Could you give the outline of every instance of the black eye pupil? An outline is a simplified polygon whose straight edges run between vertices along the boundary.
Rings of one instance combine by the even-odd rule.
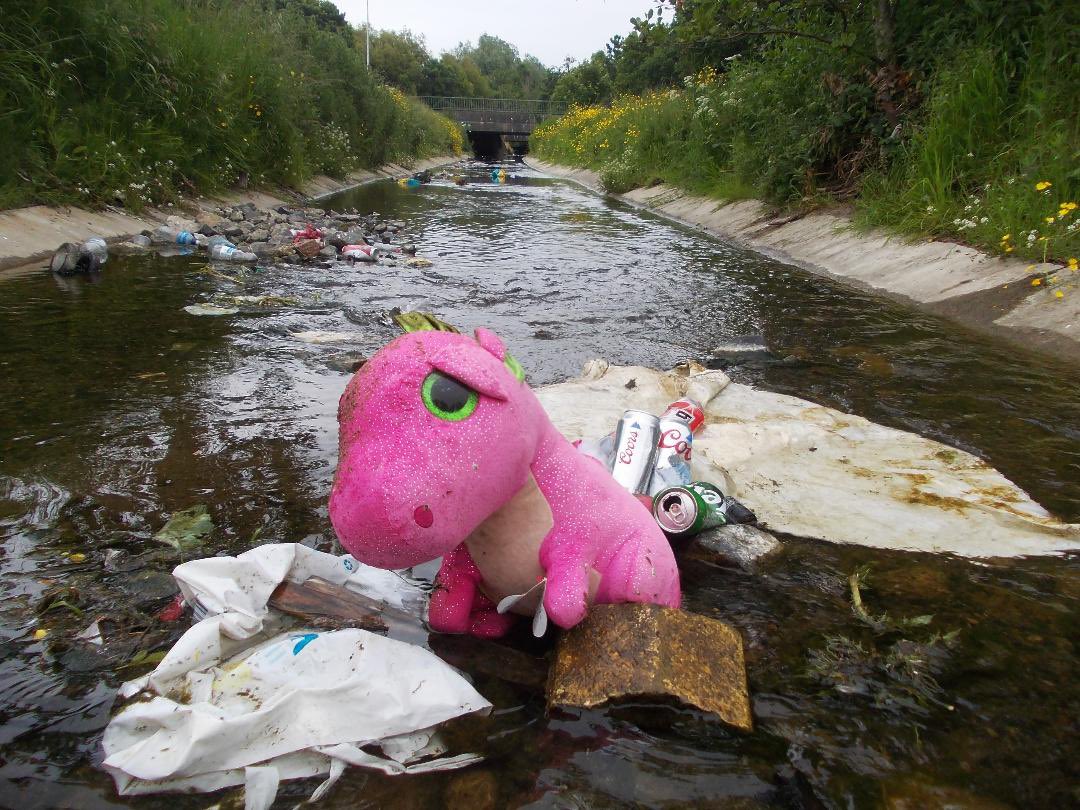
[[[471,393],[470,389],[450,377],[438,376],[430,389],[431,402],[443,412],[452,413],[459,411],[467,404]]]

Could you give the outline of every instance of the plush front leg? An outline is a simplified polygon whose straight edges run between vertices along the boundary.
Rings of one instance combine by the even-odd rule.
[[[481,593],[477,592],[471,615],[469,632],[473,635],[482,638],[498,638],[504,636],[511,628],[518,618],[512,614],[498,614],[495,603]]]
[[[464,633],[470,630],[474,602],[479,595],[477,587],[481,575],[463,544],[444,557],[435,581],[435,587],[429,603],[429,624],[436,632],[451,633]]]
[[[542,556],[547,579],[544,597],[544,606],[549,618],[560,627],[568,629],[579,623],[585,616],[590,600],[590,582],[590,572],[588,564],[575,560],[552,560],[545,564]]]
[[[431,597],[429,607],[429,624],[434,631],[445,633],[466,633],[485,638],[501,637],[507,633],[515,620],[514,616],[498,614],[494,603],[478,590],[482,577],[466,546],[462,544],[445,556],[435,581],[435,589]]]

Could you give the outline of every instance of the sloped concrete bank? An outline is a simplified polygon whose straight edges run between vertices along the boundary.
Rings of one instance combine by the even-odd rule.
[[[34,206],[0,212],[0,271],[9,271],[4,275],[14,275],[30,269],[38,269],[37,264],[52,255],[59,244],[66,242],[80,242],[94,235],[102,236],[109,242],[125,240],[144,230],[161,224],[168,216],[222,203],[233,205],[250,202],[263,210],[289,202],[320,200],[330,195],[374,181],[405,175],[444,165],[459,159],[451,154],[421,160],[409,167],[393,164],[387,164],[373,171],[359,170],[340,181],[324,176],[315,177],[298,192],[284,189],[272,191],[238,191],[217,199],[199,198],[187,201],[176,208],[151,210],[137,216],[116,208],[94,211],[71,207],[58,208],[43,206]]]
[[[993,257],[966,246],[944,241],[910,242],[880,231],[856,232],[847,216],[831,212],[812,212],[803,216],[779,215],[757,200],[727,202],[691,195],[671,186],[659,185],[612,196],[804,269],[917,305],[972,328],[998,336],[1025,347],[1080,365],[1080,275],[1054,264]],[[598,174],[589,170],[557,165],[530,158],[529,164],[546,173],[575,181],[599,193],[604,193]],[[1057,284],[1032,286],[1032,280],[1057,276]]]

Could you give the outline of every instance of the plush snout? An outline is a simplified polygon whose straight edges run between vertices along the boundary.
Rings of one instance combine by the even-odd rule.
[[[377,471],[365,472],[346,462],[340,470],[331,493],[330,514],[333,526],[344,547],[360,562],[382,568],[405,568],[435,559],[450,551],[462,541],[464,528],[460,524],[460,514],[435,493],[418,491],[416,487],[392,484],[393,476],[377,477]]]

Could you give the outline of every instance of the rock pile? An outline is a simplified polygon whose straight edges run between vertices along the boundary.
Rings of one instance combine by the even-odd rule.
[[[199,210],[192,219],[178,216],[169,216],[164,224],[180,232],[191,232],[202,247],[213,237],[223,237],[241,253],[253,254],[259,262],[329,262],[341,257],[349,260],[374,261],[384,258],[392,265],[415,255],[416,247],[407,236],[404,223],[381,219],[378,213],[361,214],[355,209],[341,212],[314,207],[282,205],[266,211],[248,202],[239,205],[223,206]],[[133,240],[122,246],[134,250],[141,247]],[[362,248],[351,250],[342,255],[344,247]]]

